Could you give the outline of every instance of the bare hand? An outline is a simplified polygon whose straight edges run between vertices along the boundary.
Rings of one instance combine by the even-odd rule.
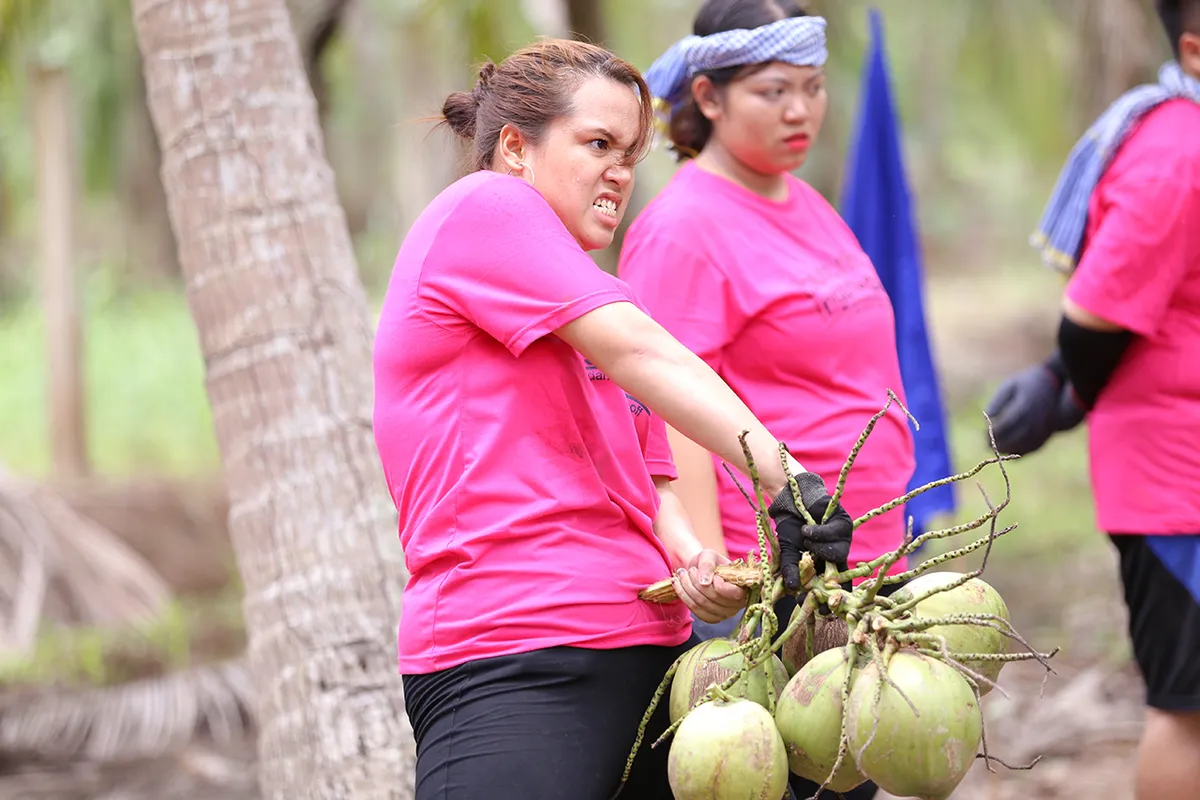
[[[715,569],[718,565],[730,563],[730,559],[710,549],[705,549],[696,555],[686,568],[678,570],[672,579],[676,594],[699,619],[710,624],[729,619],[745,607],[747,595],[746,590],[728,582],[715,574]]]

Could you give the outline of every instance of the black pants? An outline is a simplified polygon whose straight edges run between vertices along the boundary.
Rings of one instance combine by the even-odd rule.
[[[1146,685],[1147,706],[1167,712],[1192,712],[1200,710],[1200,535],[1152,536],[1126,534],[1109,536],[1118,553],[1125,602],[1129,612],[1128,629],[1135,658]]]
[[[416,800],[610,800],[617,789],[641,719],[660,680],[675,659],[700,641],[697,636],[675,648],[643,646],[604,651],[561,647],[508,656],[484,659],[432,674],[403,676],[406,705],[417,743]],[[651,751],[650,745],[669,725],[667,696],[662,697],[619,800],[672,800],[666,769],[669,741]]]

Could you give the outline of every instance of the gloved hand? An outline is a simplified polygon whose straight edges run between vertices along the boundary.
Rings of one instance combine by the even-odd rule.
[[[1075,397],[1057,351],[1046,363],[1028,368],[1009,377],[1001,385],[984,410],[991,419],[997,446],[1001,453],[1023,455],[1033,452],[1042,447],[1053,434],[1074,428],[1083,420],[1085,412]]]
[[[839,503],[827,523],[820,523],[832,498],[821,477],[812,472],[802,472],[795,476],[802,503],[817,524],[809,525],[797,508],[790,488],[786,486],[771,502],[767,512],[774,522],[780,549],[781,571],[786,592],[796,592],[800,587],[799,563],[804,551],[812,554],[818,573],[823,572],[826,561],[835,564],[839,570],[846,570],[853,533],[853,520]]]

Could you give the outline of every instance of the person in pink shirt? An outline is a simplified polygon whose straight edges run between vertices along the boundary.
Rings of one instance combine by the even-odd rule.
[[[1005,379],[989,405],[998,445],[1007,452],[1026,454],[1039,450],[1056,432],[1071,429],[1086,419],[1097,523],[1109,536],[1118,557],[1135,659],[1145,680],[1148,711],[1138,757],[1136,787],[1138,800],[1181,800],[1195,797],[1200,785],[1200,366],[1193,360],[1200,352],[1200,0],[1160,0],[1157,7],[1177,58],[1161,68],[1158,83],[1135,88],[1115,101],[1076,145],[1060,178],[1034,240],[1047,263],[1069,274],[1057,338],[1058,348],[1046,362]]]
[[[697,13],[691,57],[700,67],[674,62],[671,50],[646,72],[655,95],[672,105],[668,121],[671,146],[683,164],[669,183],[633,221],[623,242],[618,271],[656,320],[716,370],[770,429],[783,437],[809,468],[833,481],[869,418],[884,406],[889,388],[903,398],[891,303],[871,263],[844,221],[819,193],[790,173],[801,166],[821,127],[825,107],[823,18],[809,16],[792,0],[708,0]],[[703,542],[737,559],[755,548],[755,529],[742,493],[709,452],[673,429],[668,431],[680,476],[677,489]],[[842,503],[855,517],[904,494],[914,467],[913,439],[902,412],[896,408],[879,422],[850,473]],[[899,509],[868,522],[856,532],[850,563],[869,560],[900,545],[905,522]],[[725,31],[777,29],[761,53],[746,52],[739,39],[728,56],[713,44]],[[782,345],[790,338],[813,343],[814,348]],[[706,68],[705,59],[724,65]]]
[[[816,190],[791,174],[803,165],[825,114],[825,19],[809,15],[794,0],[707,0],[696,13],[692,34],[669,49],[646,71],[647,83],[666,111],[667,137],[682,166],[631,224],[622,244],[618,272],[657,321],[714,369],[807,467],[833,483],[866,424],[885,404],[889,388],[904,399],[891,303],[873,266],[848,226]],[[707,448],[676,428],[667,429],[679,476],[676,491],[704,544],[735,559],[756,549],[755,526],[742,491]],[[913,438],[903,412],[895,407],[879,421],[850,472],[842,503],[855,518],[905,494],[915,466]],[[902,509],[865,522],[855,533],[849,562],[868,561],[900,546],[906,531]],[[728,635],[736,619],[712,626],[697,620],[703,637]],[[818,786],[793,775],[792,788],[797,797],[809,797]],[[877,790],[870,782],[846,795],[855,800],[872,797]],[[903,558],[890,571],[906,570]]]
[[[745,591],[712,575],[725,556],[701,545],[671,485],[676,476],[665,425],[678,429],[747,474],[739,436],[744,430],[769,494],[784,583],[795,594],[801,553],[844,566],[852,546],[852,519],[839,505],[825,524],[806,526],[787,486],[788,473],[796,478],[803,507],[820,519],[832,501],[824,481],[792,457],[784,471],[777,439],[710,368],[651,319],[624,282],[600,270],[585,252],[608,246],[627,206],[636,163],[647,148],[653,109],[639,72],[605,50],[585,43],[547,40],[482,68],[475,89],[450,95],[442,107],[446,124],[470,146],[470,172],[440,193],[417,218],[399,250],[383,304],[374,349],[374,430],[382,471],[395,504],[408,577],[398,635],[398,664],[417,747],[417,800],[608,799],[618,787],[641,718],[668,666],[693,643],[692,616],[713,623],[729,617],[746,603]],[[670,800],[665,748],[643,747],[624,791],[628,797]],[[680,602],[663,605],[640,600],[637,592],[671,573]],[[667,726],[665,703],[647,731],[651,742]],[[817,357],[820,344],[803,343]]]

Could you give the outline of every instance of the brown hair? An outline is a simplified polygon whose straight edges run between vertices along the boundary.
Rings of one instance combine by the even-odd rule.
[[[1190,33],[1200,34],[1200,0],[1158,0],[1155,5],[1162,24],[1170,43],[1172,51],[1177,60],[1180,56],[1180,40],[1184,33]]]
[[[476,170],[489,168],[503,125],[512,124],[533,144],[539,144],[552,121],[572,113],[573,94],[584,80],[591,77],[604,77],[636,89],[641,107],[639,136],[633,146],[634,160],[645,154],[649,144],[653,110],[650,93],[639,71],[604,48],[580,41],[547,38],[513,53],[497,65],[489,61],[481,64],[477,85],[469,92],[454,92],[445,99],[442,111],[443,120],[457,136],[473,145],[471,167]]]
[[[732,30],[758,28],[787,18],[808,16],[806,11],[796,0],[708,0],[697,12],[693,26],[693,33],[701,37]],[[670,115],[668,134],[678,162],[699,154],[712,134],[712,124],[700,110],[691,94],[689,83],[682,105]],[[734,66],[717,70],[703,71],[696,74],[707,76],[719,90],[735,80],[765,68],[763,64]]]

